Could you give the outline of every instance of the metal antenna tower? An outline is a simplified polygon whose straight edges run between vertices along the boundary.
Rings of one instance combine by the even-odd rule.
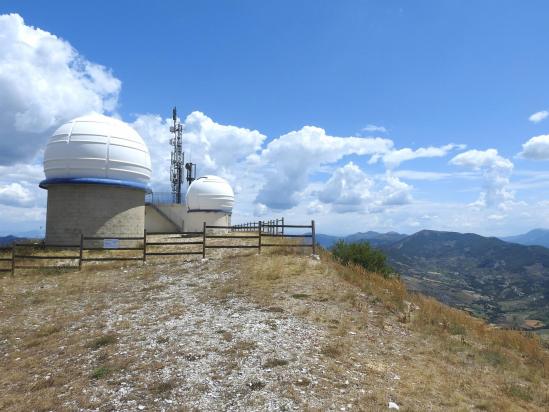
[[[170,176],[172,189],[173,203],[181,204],[182,197],[181,192],[183,177],[184,154],[182,150],[182,139],[183,125],[177,121],[177,114],[176,107],[174,107],[172,112],[173,126],[170,126],[170,132],[174,134],[174,137],[170,139],[170,145],[172,146],[171,159]]]

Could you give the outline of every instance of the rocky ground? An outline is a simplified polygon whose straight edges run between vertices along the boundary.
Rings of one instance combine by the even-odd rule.
[[[241,256],[216,250],[207,260],[170,258],[128,267],[88,266],[81,272],[44,275],[31,275],[2,279],[0,357],[0,410],[205,410],[387,410],[389,406],[403,410],[496,410],[500,407],[521,410],[543,410],[543,405],[519,397],[512,403],[500,399],[486,387],[486,379],[495,379],[497,370],[488,364],[475,364],[458,339],[450,352],[447,347],[451,342],[426,341],[424,336],[412,331],[379,299],[343,281],[320,261],[305,255]],[[474,378],[477,373],[484,373],[484,378]]]

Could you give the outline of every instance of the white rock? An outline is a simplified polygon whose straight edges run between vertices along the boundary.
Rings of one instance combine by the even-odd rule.
[[[145,408],[145,406],[143,405],[138,405],[138,409],[140,410],[144,410]]]
[[[394,402],[390,401],[388,404],[389,409],[393,409],[400,410],[399,405]]]

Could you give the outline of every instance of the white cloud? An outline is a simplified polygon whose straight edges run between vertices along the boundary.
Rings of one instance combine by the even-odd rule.
[[[7,185],[0,185],[0,203],[5,205],[12,206],[17,206],[26,207],[31,206],[34,200],[34,197],[31,191],[18,183],[11,183]]]
[[[254,216],[261,217],[262,217],[268,214],[269,210],[266,205],[265,205],[261,203],[257,203],[255,206],[254,211]]]
[[[265,177],[265,182],[255,200],[273,209],[287,209],[295,206],[300,202],[299,193],[307,187],[309,176],[319,169],[321,165],[334,163],[347,155],[372,155],[378,153],[384,153],[392,148],[393,143],[390,139],[376,138],[346,137],[329,136],[322,128],[307,126],[297,131],[293,131],[271,141],[261,153],[259,159],[259,165]]]
[[[18,14],[0,15],[0,97],[0,164],[10,164],[31,159],[44,144],[51,129],[66,120],[91,111],[101,112],[114,110],[117,103],[121,82],[106,68],[86,60],[67,42],[46,31],[26,25]]]
[[[188,144],[188,154],[200,162],[198,166],[203,174],[214,173],[219,174],[231,180],[236,181],[242,171],[238,165],[257,162],[257,153],[261,148],[266,136],[255,130],[235,126],[218,124],[202,113],[196,111],[187,116],[184,123],[183,141]]]
[[[374,124],[369,124],[360,130],[364,132],[369,132],[371,133],[376,132],[387,133],[387,129],[385,127],[381,126],[373,125]]]
[[[475,170],[481,170],[487,168],[493,168],[505,170],[512,170],[513,164],[511,161],[499,155],[497,149],[488,149],[484,151],[473,149],[457,155],[450,161],[451,164],[469,167]]]
[[[169,144],[170,134],[169,130],[170,124],[168,119],[163,119],[161,116],[152,114],[140,114],[131,125],[140,135],[148,146],[151,158],[152,168],[151,185],[155,191],[171,191],[170,184],[170,146]]]
[[[529,121],[536,123],[540,122],[549,116],[549,112],[545,110],[534,113],[530,116],[529,117]]]
[[[397,170],[393,172],[394,176],[408,180],[429,181],[435,181],[447,179],[459,178],[470,179],[479,175],[474,172],[452,172],[454,173],[446,172],[420,171],[416,170]]]
[[[184,131],[182,136],[185,155],[185,162],[197,163],[197,175],[215,174],[228,179],[237,193],[251,188],[243,186],[243,182],[252,183],[253,178],[249,174],[258,160],[258,153],[266,137],[258,131],[229,125],[220,125],[201,112],[195,111],[188,115],[183,122]],[[151,184],[156,191],[170,191],[169,175],[170,165],[170,148],[169,141],[172,135],[169,131],[171,119],[164,119],[158,115],[145,114],[138,115],[132,125],[144,139],[150,150],[153,169]]]
[[[407,204],[412,201],[411,193],[412,187],[388,172],[380,178],[374,178],[368,175],[352,162],[350,162],[335,171],[317,194],[320,201],[331,206],[331,210],[337,213],[347,213],[352,212],[365,213],[370,212],[379,213],[389,207]]]
[[[411,194],[412,186],[407,184],[403,182],[397,177],[389,173],[388,173],[385,179],[386,184],[381,193],[381,205],[386,206],[398,206],[407,204],[411,203],[412,199]]]
[[[478,207],[498,207],[501,209],[507,209],[512,203],[514,198],[514,194],[509,188],[510,178],[513,168],[513,163],[509,160],[499,155],[497,149],[488,149],[484,151],[476,150],[472,150],[459,154],[452,159],[450,163],[456,165],[470,168],[476,171],[481,171],[483,176],[484,181],[483,190],[480,194],[478,199],[472,205]]]
[[[421,227],[450,230],[471,230],[493,234],[494,230],[519,231],[519,227],[549,226],[549,216],[540,186],[530,192],[531,205],[514,201],[509,180],[514,165],[492,149],[484,151],[471,150],[454,157],[450,163],[472,169],[464,173],[392,171],[406,161],[420,158],[441,157],[464,146],[450,144],[438,147],[396,148],[390,139],[330,136],[321,128],[310,126],[275,137],[267,144],[267,137],[258,131],[230,125],[221,125],[199,111],[185,117],[184,147],[187,159],[198,163],[198,174],[214,173],[230,179],[237,193],[234,219],[249,220],[253,215],[270,216],[281,208],[288,222],[298,223],[313,217],[324,233],[349,233],[364,229],[414,231]],[[21,17],[14,15],[0,15],[0,172],[0,227],[4,233],[35,229],[45,222],[45,191],[36,187],[43,175],[38,159],[51,130],[67,119],[92,111],[113,113],[116,109],[121,83],[109,69],[86,60],[67,42],[46,31],[26,25]],[[465,204],[412,199],[413,187],[400,179],[436,180],[458,176],[484,176],[484,186],[474,208],[463,208]],[[138,115],[133,124],[149,145],[154,168],[152,185],[161,190],[169,190],[169,120],[155,114]],[[530,159],[547,159],[547,136],[537,136],[524,144],[520,156]],[[371,164],[381,160],[387,170],[381,174],[370,175],[353,162],[334,167],[347,156],[371,156]],[[384,126],[368,125],[361,131],[386,133]],[[549,115],[545,110],[530,117],[533,122],[541,121]],[[547,185],[536,175],[536,181],[523,181],[522,185]],[[498,206],[501,210],[494,211],[483,206]]]
[[[367,207],[366,202],[371,198],[370,190],[374,183],[359,167],[352,162],[349,163],[335,171],[325,184],[322,190],[318,194],[318,199],[322,202],[332,204],[332,208],[337,212],[365,211]]]
[[[523,150],[519,154],[519,156],[526,159],[537,160],[549,160],[549,135],[541,135],[530,138],[527,142],[522,145]]]
[[[440,147],[422,147],[415,150],[407,148],[392,150],[382,155],[372,157],[371,163],[374,163],[380,159],[383,161],[387,168],[393,169],[399,166],[402,162],[415,159],[422,158],[442,157],[447,155],[451,150],[458,149],[464,149],[465,145],[448,144]]]

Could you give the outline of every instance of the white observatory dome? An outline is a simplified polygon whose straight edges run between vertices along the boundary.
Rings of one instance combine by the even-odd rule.
[[[92,114],[74,119],[60,126],[54,133],[47,144],[44,155],[44,171],[47,179],[41,183],[41,187],[46,187],[50,184],[64,182],[77,182],[107,184],[118,184],[146,188],[151,176],[151,162],[148,149],[144,141],[134,129],[122,121],[99,114]]]
[[[233,190],[227,181],[221,177],[208,175],[197,179],[190,185],[186,195],[186,201],[189,211],[219,211],[231,213],[234,202],[234,194]]]

